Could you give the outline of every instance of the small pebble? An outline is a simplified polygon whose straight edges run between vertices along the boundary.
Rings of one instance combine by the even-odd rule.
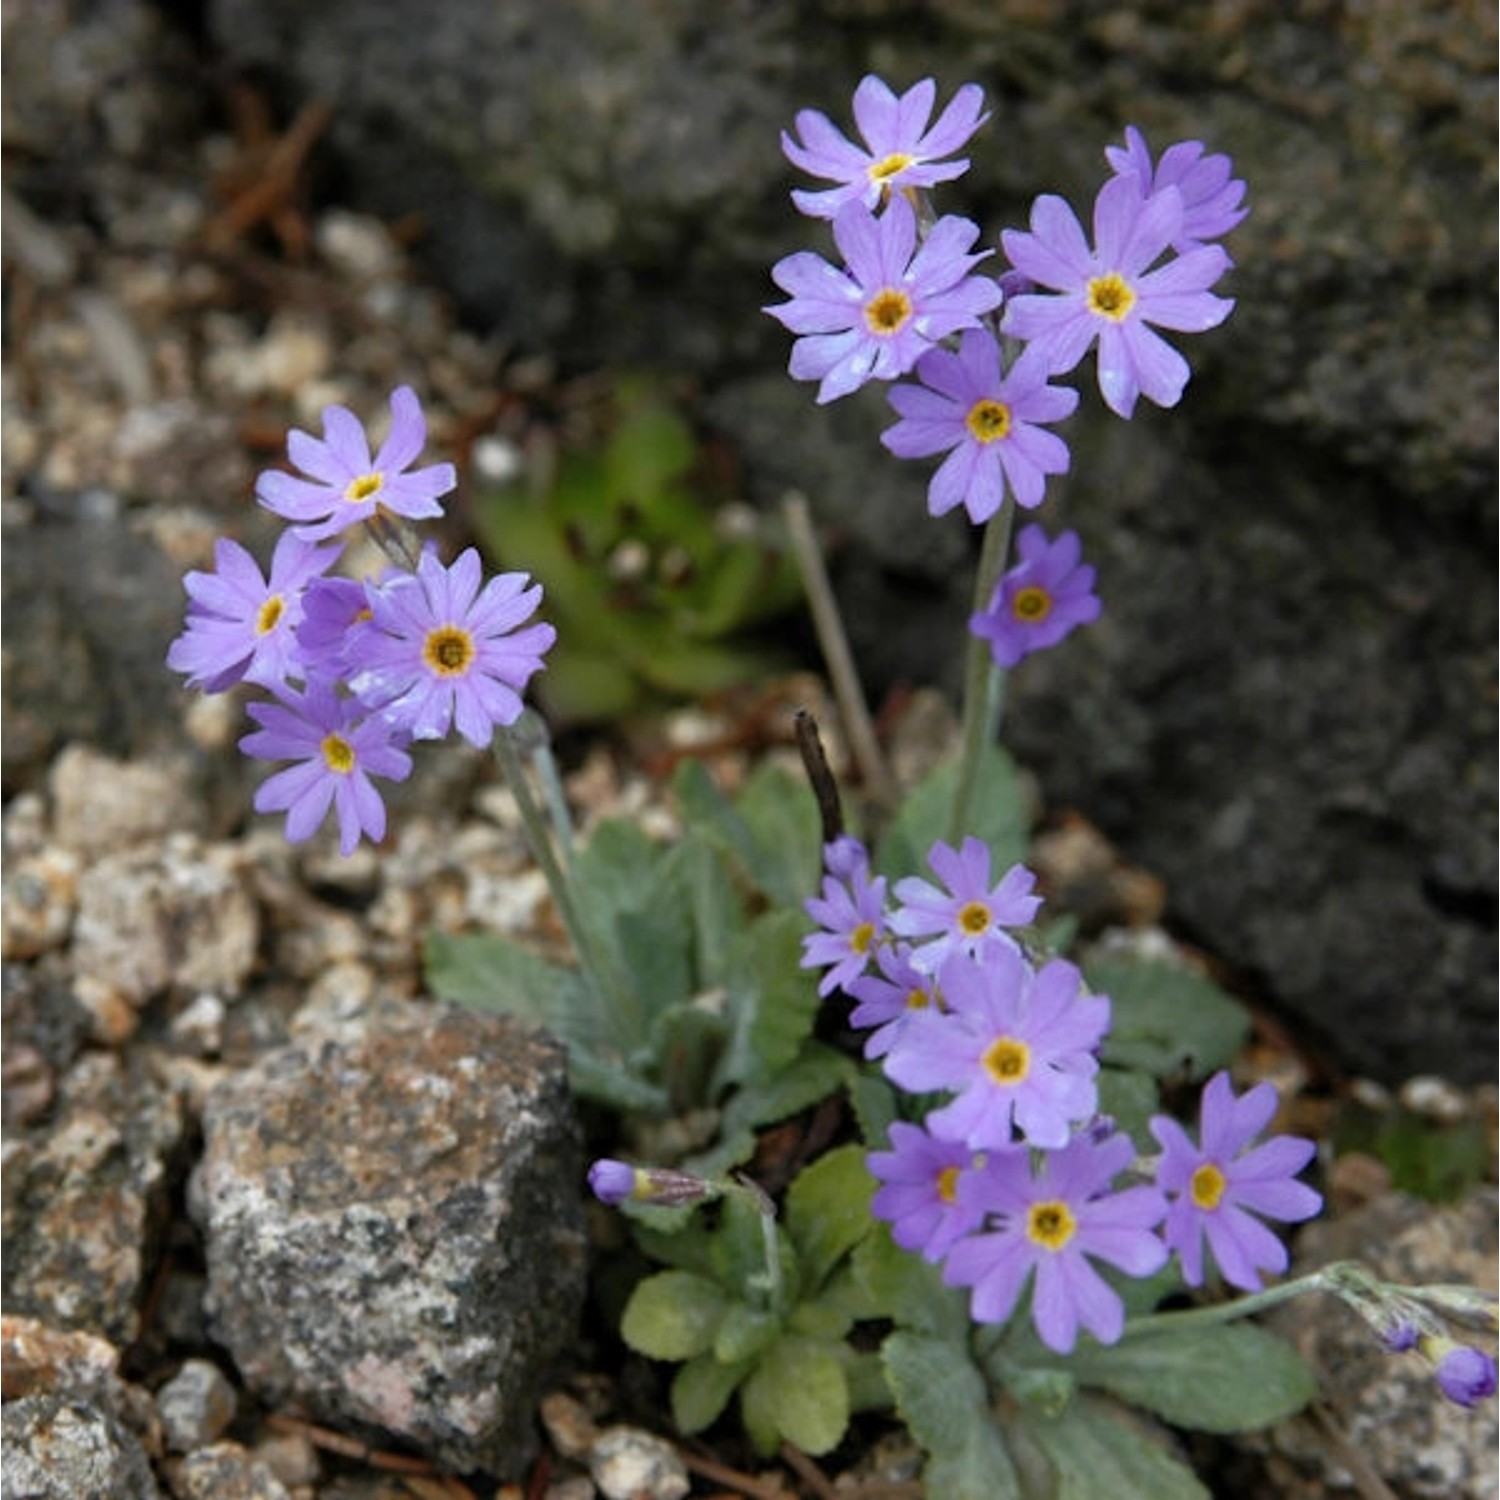
[[[642,1429],[620,1425],[605,1429],[590,1451],[588,1459],[593,1480],[607,1500],[682,1500],[690,1491],[690,1481],[684,1464],[672,1446],[660,1437]]]
[[[237,1406],[235,1390],[217,1366],[207,1360],[189,1359],[156,1394],[157,1409],[162,1421],[167,1446],[174,1452],[189,1453],[213,1443],[235,1417]]]

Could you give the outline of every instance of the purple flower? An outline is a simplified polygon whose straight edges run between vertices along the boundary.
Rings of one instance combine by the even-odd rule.
[[[302,615],[302,595],[309,582],[332,566],[342,549],[338,546],[315,548],[290,533],[283,533],[273,553],[269,580],[265,578],[251,555],[235,541],[221,538],[215,545],[216,573],[189,572],[183,581],[189,597],[185,631],[168,647],[167,666],[188,676],[188,685],[215,694],[244,679],[264,686],[276,686],[303,675],[295,632]]]
[[[888,1077],[911,1091],[947,1090],[958,1097],[928,1114],[926,1124],[934,1135],[960,1140],[973,1149],[1010,1145],[1018,1132],[1033,1146],[1055,1148],[1067,1143],[1073,1125],[1088,1118],[1097,1109],[1097,1051],[1110,1024],[1108,997],[1080,995],[1080,971],[1064,960],[1053,960],[1035,972],[1015,948],[995,943],[976,959],[958,952],[947,959],[937,975],[947,1012],[927,1012],[904,1032],[883,1061]]]
[[[870,1172],[884,1184],[874,1195],[870,1208],[876,1217],[891,1223],[894,1243],[934,1261],[941,1259],[956,1241],[982,1223],[983,1210],[960,1201],[959,1186],[962,1176],[984,1161],[961,1143],[934,1137],[917,1125],[896,1121],[889,1128],[890,1152],[873,1152],[866,1157]]]
[[[588,1174],[590,1188],[598,1200],[612,1207],[629,1200],[667,1206],[696,1202],[717,1196],[721,1189],[718,1184],[685,1172],[651,1167],[636,1167],[614,1159],[601,1159],[593,1162]]]
[[[395,743],[393,727],[377,716],[360,717],[362,710],[353,700],[339,697],[330,681],[314,679],[301,694],[283,688],[280,701],[249,704],[246,711],[262,727],[239,740],[241,751],[256,758],[298,762],[270,776],[256,791],[253,804],[257,812],[287,811],[286,838],[293,844],[309,838],[333,805],[340,829],[340,853],[352,854],[362,834],[377,842],[385,835],[384,803],[370,780],[373,775],[400,782],[410,774],[411,758]]]
[[[1135,175],[1140,193],[1147,197],[1173,186],[1181,195],[1184,215],[1179,232],[1170,243],[1180,254],[1224,236],[1246,217],[1249,209],[1243,206],[1246,186],[1243,180],[1231,179],[1233,163],[1226,154],[1205,155],[1204,143],[1186,140],[1167,147],[1154,168],[1144,136],[1135,126],[1126,127],[1126,146],[1107,146],[1104,154],[1117,175]]]
[[[351,412],[340,406],[327,406],[322,414],[325,435],[322,441],[294,428],[287,436],[290,460],[307,478],[299,478],[278,470],[263,471],[257,480],[256,495],[261,504],[284,518],[299,523],[294,532],[308,542],[330,537],[383,511],[413,519],[439,517],[443,512],[437,498],[453,489],[457,481],[452,464],[442,463],[406,472],[425,444],[426,428],[418,399],[411,387],[399,387],[391,396],[392,425],[388,436],[373,460],[362,425]]]
[[[801,142],[783,131],[781,141],[784,153],[793,164],[812,175],[841,183],[836,189],[816,192],[793,190],[791,197],[801,213],[831,220],[847,202],[856,201],[873,210],[890,190],[925,188],[960,176],[969,166],[968,160],[940,161],[964,145],[989,116],[982,111],[983,93],[977,84],[963,85],[932,128],[927,128],[937,91],[933,79],[924,79],[898,97],[882,80],[870,74],[859,83],[853,98],[854,117],[868,149],[852,144],[821,111],[800,110],[795,122]]]
[[[1460,1345],[1445,1339],[1432,1341],[1433,1347],[1429,1350],[1424,1349],[1435,1361],[1435,1372],[1440,1389],[1447,1398],[1466,1408],[1472,1408],[1481,1400],[1495,1395],[1497,1390],[1497,1362],[1481,1349]]]
[[[482,569],[477,550],[468,548],[446,569],[432,551],[422,555],[415,575],[400,575],[379,586],[367,586],[372,628],[347,645],[354,691],[360,698],[418,739],[443,738],[453,726],[472,744],[482,749],[489,743],[495,726],[512,724],[522,712],[520,693],[556,637],[549,623],[518,629],[536,610],[543,591],[523,573],[502,573],[480,588]]]
[[[875,958],[882,977],[862,975],[842,986],[858,1003],[849,1016],[849,1023],[858,1028],[872,1028],[865,1042],[864,1055],[873,1059],[887,1054],[916,1018],[941,1006],[934,976],[915,968],[910,961],[910,947],[904,943],[879,947]]]
[[[1075,531],[1064,531],[1050,544],[1041,526],[1029,525],[1018,534],[1017,551],[1021,560],[1001,577],[987,610],[973,615],[968,622],[971,633],[989,641],[994,660],[1000,668],[1014,668],[1027,654],[1056,645],[1077,626],[1098,620],[1103,606],[1093,591],[1095,568],[1081,564],[1081,544]]]
[[[370,613],[364,584],[356,579],[335,577],[315,579],[304,592],[302,600],[302,618],[296,629],[297,644],[309,672],[340,678],[348,672],[345,651],[351,632],[369,623]]]
[[[1289,1262],[1285,1246],[1255,1215],[1290,1223],[1314,1216],[1323,1205],[1319,1193],[1293,1178],[1316,1154],[1313,1141],[1280,1135],[1253,1149],[1245,1150],[1275,1114],[1278,1098],[1274,1085],[1261,1083],[1236,1100],[1227,1071],[1219,1071],[1204,1087],[1201,1104],[1201,1145],[1195,1145],[1178,1123],[1164,1116],[1152,1117],[1149,1128],[1163,1150],[1157,1172],[1157,1183],[1172,1199],[1164,1230],[1167,1243],[1178,1254],[1187,1283],[1195,1287],[1204,1281],[1203,1244],[1204,1236],[1224,1279],[1237,1288],[1252,1292],[1261,1286],[1260,1272],[1284,1273]]]
[[[921,968],[933,971],[952,950],[970,952],[993,939],[1012,941],[1003,929],[1030,924],[1040,906],[1040,898],[1031,895],[1036,877],[1022,865],[1013,865],[992,889],[990,885],[990,850],[980,839],[970,836],[958,851],[940,840],[929,853],[928,863],[946,887],[946,891],[918,877],[902,878],[893,890],[900,905],[890,918],[890,929],[902,937],[931,937],[913,951],[912,962]]]
[[[592,1164],[588,1173],[589,1186],[595,1197],[601,1202],[610,1206],[616,1206],[632,1197],[636,1184],[636,1169],[625,1162],[609,1159],[599,1159]]]
[[[999,343],[986,328],[965,330],[957,353],[937,347],[922,355],[914,371],[922,384],[897,384],[887,397],[902,419],[881,434],[882,444],[899,457],[911,458],[949,452],[929,483],[929,512],[940,516],[962,502],[975,524],[985,522],[1000,509],[1008,482],[1019,506],[1036,507],[1043,498],[1046,475],[1066,472],[1070,464],[1067,444],[1037,424],[1062,420],[1077,407],[1077,391],[1047,385],[1049,371],[1044,359],[1026,353],[1002,376]]]
[[[810,898],[803,904],[808,915],[825,930],[804,936],[801,968],[829,966],[818,986],[820,997],[845,988],[863,972],[886,932],[886,879],[869,875],[867,862],[850,859],[848,845],[835,840],[825,851],[848,873],[846,878],[824,875],[821,898]]]
[[[1167,1250],[1153,1230],[1166,1209],[1161,1193],[1144,1185],[1111,1194],[1108,1190],[1115,1176],[1132,1161],[1135,1149],[1128,1138],[1118,1134],[1100,1143],[1081,1135],[1060,1150],[1044,1154],[1033,1176],[1029,1151],[998,1152],[961,1184],[961,1197],[994,1217],[994,1227],[962,1239],[948,1254],[943,1278],[950,1284],[971,1286],[971,1315],[978,1322],[999,1323],[1008,1320],[1032,1272],[1036,1274],[1031,1316],[1041,1341],[1058,1353],[1071,1353],[1080,1324],[1105,1345],[1116,1342],[1124,1329],[1124,1309],[1120,1297],[1095,1270],[1090,1260],[1102,1260],[1133,1277],[1152,1275],[1167,1262]]]
[[[1181,193],[1172,186],[1143,197],[1134,175],[1113,178],[1100,190],[1094,208],[1095,250],[1090,250],[1075,214],[1059,196],[1043,194],[1032,207],[1030,233],[1004,230],[1001,243],[1015,268],[1056,295],[1021,296],[1008,303],[1001,329],[1041,350],[1053,374],[1073,369],[1097,338],[1098,384],[1105,403],[1119,415],[1129,418],[1140,393],[1164,408],[1177,403],[1190,375],[1186,360],[1147,325],[1197,333],[1218,325],[1231,311],[1234,301],[1213,296],[1207,290],[1231,264],[1219,246],[1198,246],[1155,270],[1149,270],[1182,230],[1183,208]]]
[[[967,253],[979,234],[976,224],[953,216],[943,216],[918,248],[915,214],[905,199],[897,197],[878,218],[856,200],[844,205],[833,222],[833,235],[848,269],[839,269],[814,252],[798,252],[777,262],[771,277],[793,300],[763,309],[799,336],[793,347],[788,370],[794,378],[819,380],[819,404],[847,395],[872,378],[890,380],[910,370],[920,356],[945,336],[976,324],[980,315],[998,306],[1002,296],[994,279],[969,274],[989,252]]]

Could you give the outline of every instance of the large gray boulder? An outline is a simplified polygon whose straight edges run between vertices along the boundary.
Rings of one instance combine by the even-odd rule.
[[[978,219],[992,238],[1045,189],[1085,206],[1103,175],[1102,147],[1134,121],[1157,147],[1190,136],[1230,152],[1249,184],[1253,215],[1233,236],[1235,316],[1191,347],[1197,373],[1180,409],[1115,422],[1090,393],[1071,425],[1075,470],[1047,502],[1046,522],[1076,526],[1101,574],[1107,622],[1018,674],[1006,736],[1041,775],[1051,801],[1079,805],[1169,884],[1172,917],[1345,1066],[1390,1077],[1434,1069],[1464,1080],[1490,1070],[1494,1035],[1494,17],[1487,7],[1437,0],[1329,14],[1276,6],[1140,8],[977,0],[619,5],[618,0],[357,0],[213,0],[209,30],[230,61],[273,76],[291,101],[317,96],[333,104],[331,149],[361,205],[424,219],[430,263],[474,319],[572,366],[653,363],[697,381],[702,419],[739,447],[750,492],[769,501],[791,484],[807,491],[832,543],[838,584],[862,665],[876,689],[914,678],[954,685],[974,541],[962,519],[927,519],[924,468],[892,462],[873,441],[888,413],[874,390],[822,411],[783,374],[789,339],[761,313],[775,257],[827,238],[791,211],[777,133],[805,105],[846,121],[853,84],[870,69],[901,85],[925,75],[984,84],[995,114],[972,148],[973,172],[940,200]]]

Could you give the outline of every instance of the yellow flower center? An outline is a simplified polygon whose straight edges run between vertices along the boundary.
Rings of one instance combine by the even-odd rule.
[[[1077,1230],[1077,1223],[1066,1204],[1060,1201],[1034,1203],[1027,1213],[1027,1236],[1033,1243],[1051,1251],[1060,1251],[1071,1239]]]
[[[957,919],[959,928],[968,936],[977,937],[986,932],[991,924],[991,914],[987,906],[977,901],[971,901],[960,909]]]
[[[875,925],[869,922],[865,922],[858,925],[850,935],[850,947],[854,953],[864,955],[868,950],[875,934]]]
[[[1044,620],[1051,611],[1053,601],[1051,596],[1043,587],[1032,585],[1019,589],[1012,600],[1012,611],[1016,620],[1026,624],[1037,624]]]
[[[1011,429],[1012,417],[1010,408],[1002,402],[991,399],[982,399],[973,405],[965,418],[966,426],[974,438],[982,444],[987,444],[1007,437]]]
[[[1030,1066],[1029,1049],[1025,1043],[1010,1037],[1000,1037],[993,1042],[983,1055],[982,1065],[995,1083],[1003,1087],[1015,1086],[1023,1082],[1029,1074]]]
[[[891,153],[881,160],[870,165],[867,170],[867,175],[871,181],[884,185],[888,184],[889,180],[914,162],[916,158],[906,153]]]
[[[440,677],[462,676],[476,657],[476,649],[472,638],[468,632],[453,625],[444,625],[433,630],[427,635],[422,654],[425,665]]]
[[[917,987],[908,992],[905,1003],[908,1010],[917,1010],[927,1008],[930,1003],[930,997],[924,989]]]
[[[937,1194],[942,1201],[949,1204],[956,1202],[956,1187],[960,1168],[951,1165],[942,1169],[937,1176]]]
[[[265,636],[275,629],[285,611],[285,604],[281,595],[273,595],[264,601],[256,615],[255,634]]]
[[[339,774],[348,774],[353,770],[356,758],[354,748],[347,739],[336,733],[329,733],[321,743],[321,751],[328,769]]]
[[[883,337],[893,336],[911,319],[914,309],[910,297],[900,289],[887,287],[875,294],[866,305],[864,311],[865,321],[871,333]]]
[[[1087,290],[1087,301],[1090,311],[1118,323],[1124,320],[1130,313],[1136,300],[1136,293],[1119,273],[1111,272],[1106,275],[1089,279]]]
[[[357,504],[366,502],[383,488],[383,474],[379,472],[372,472],[349,481],[342,497],[348,502]]]
[[[1196,1169],[1191,1179],[1190,1189],[1193,1205],[1204,1210],[1217,1209],[1227,1184],[1223,1173],[1211,1163],[1205,1163]]]

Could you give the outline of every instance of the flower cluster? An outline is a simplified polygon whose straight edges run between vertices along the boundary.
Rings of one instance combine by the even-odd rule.
[[[254,797],[257,812],[286,812],[286,836],[292,842],[305,840],[335,811],[342,854],[351,854],[362,837],[383,838],[386,808],[372,778],[401,782],[411,771],[410,743],[458,732],[476,747],[487,745],[496,727],[513,723],[522,711],[521,693],[556,637],[550,624],[529,624],[543,592],[522,573],[505,573],[484,582],[478,554],[471,547],[446,568],[431,547],[371,580],[331,576],[348,528],[364,522],[381,538],[396,521],[441,516],[440,500],[457,482],[451,464],[412,468],[426,441],[426,426],[416,394],[406,386],[392,394],[390,432],[374,457],[358,419],[339,405],[323,411],[324,438],[292,430],[288,454],[303,478],[276,469],[260,474],[255,490],[260,504],[292,524],[275,546],[268,578],[238,542],[219,540],[214,573],[188,572],[186,629],[170,646],[166,662],[195,688],[218,694],[243,681],[268,691],[270,698],[247,706],[258,728],[239,742],[249,757],[291,763],[265,780]]]
[[[846,837],[827,847],[822,895],[806,904],[819,929],[804,939],[803,967],[824,969],[820,992],[844,991],[856,1003],[849,1020],[867,1032],[865,1051],[897,1086],[916,1096],[938,1096],[920,1123],[900,1121],[890,1131],[889,1150],[870,1153],[869,1166],[881,1184],[872,1204],[900,1246],[943,1264],[946,1281],[971,1288],[971,1314],[982,1323],[1008,1320],[1029,1282],[1035,1329],[1048,1347],[1067,1353],[1083,1327],[1104,1343],[1119,1339],[1124,1303],[1093,1265],[1101,1261],[1130,1277],[1154,1274],[1176,1253],[1189,1285],[1203,1283],[1205,1241],[1226,1282],[1248,1289],[1260,1286],[1260,1273],[1286,1270],[1286,1248],[1261,1220],[1296,1222],[1317,1213],[1322,1199],[1295,1177],[1314,1154],[1311,1142],[1285,1136],[1252,1146],[1275,1110],[1276,1092],[1265,1083],[1236,1098],[1226,1073],[1214,1076],[1204,1091],[1199,1145],[1166,1116],[1150,1122],[1163,1151],[1154,1183],[1146,1179],[1133,1143],[1098,1113],[1099,1051],[1111,1024],[1108,997],[1086,993],[1078,968],[1059,958],[1035,965],[1017,934],[1038,914],[1033,874],[1016,864],[994,880],[988,847],[972,836],[957,849],[939,841],[927,857],[936,882],[913,876],[897,881],[889,895],[856,841]],[[1139,1180],[1116,1187],[1127,1171]]]

